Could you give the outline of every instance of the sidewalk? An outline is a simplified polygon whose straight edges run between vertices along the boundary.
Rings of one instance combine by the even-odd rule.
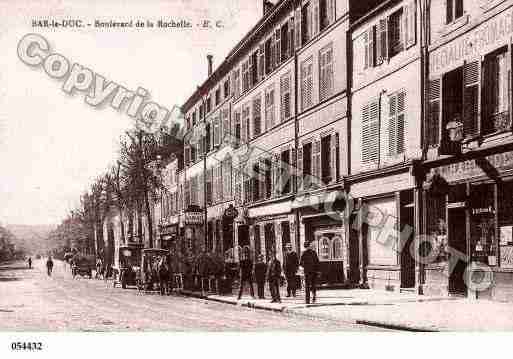
[[[197,292],[182,291],[183,295],[194,296],[219,302],[251,308],[269,310],[321,319],[337,320],[394,329],[413,331],[496,331],[513,330],[513,304],[496,302],[485,300],[473,300],[460,298],[423,296],[410,293],[400,293],[377,290],[353,289],[341,289],[337,290],[318,290],[317,303],[307,305],[304,301],[304,293],[295,298],[287,298],[282,295],[282,303],[270,303],[269,299],[264,300],[254,299],[247,295],[243,296],[241,300],[237,300],[236,293],[225,296],[211,294],[203,295]]]

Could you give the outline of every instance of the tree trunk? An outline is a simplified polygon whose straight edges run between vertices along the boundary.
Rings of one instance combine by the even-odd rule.
[[[149,247],[153,249],[153,223],[151,214],[151,210],[148,195],[148,191],[145,191],[145,195],[144,197],[148,224],[149,236]]]

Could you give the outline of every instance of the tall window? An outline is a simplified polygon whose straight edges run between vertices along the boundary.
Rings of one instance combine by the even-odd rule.
[[[286,150],[281,153],[281,157],[280,180],[279,182],[281,186],[280,190],[281,190],[283,194],[287,194],[290,193],[291,189],[291,184],[290,161],[290,150]]]
[[[215,92],[215,104],[216,106],[219,105],[219,104],[221,100],[221,89],[219,88],[217,88]]]
[[[309,188],[311,183],[310,182],[310,177],[312,174],[312,143],[308,143],[304,145],[303,146],[303,169],[302,173],[303,177],[303,185],[305,188]]]
[[[259,224],[255,224],[253,227],[254,233],[254,240],[255,254],[257,255],[261,254],[261,243],[260,226]]]
[[[319,55],[319,65],[320,69],[319,86],[319,95],[321,101],[326,99],[330,97],[333,93],[334,86],[333,85],[333,50],[331,44],[329,46],[322,50]]]
[[[306,3],[302,8],[301,15],[301,29],[302,33],[301,40],[303,45],[307,43],[310,39],[312,34],[312,17],[310,3]]]
[[[245,92],[249,90],[249,82],[250,78],[249,67],[249,61],[245,61],[242,65],[242,92]]]
[[[307,109],[313,105],[313,58],[311,57],[304,61],[301,65],[301,107],[303,111]]]
[[[240,84],[240,71],[241,70],[237,69],[233,71],[232,78],[232,83],[233,93],[236,98],[240,96],[241,91]]]
[[[206,151],[207,153],[211,151],[212,147],[211,146],[211,127],[210,123],[207,123],[205,127],[205,142]]]
[[[404,50],[404,46],[403,41],[404,37],[403,32],[403,13],[402,8],[392,14],[389,18],[389,53],[390,57],[392,57]]]
[[[253,201],[258,201],[261,197],[260,189],[261,185],[260,184],[260,166],[259,162],[256,162],[253,166],[253,172],[251,178],[251,185],[253,197]]]
[[[272,60],[272,50],[273,46],[272,42],[272,38],[269,38],[265,43],[265,73],[268,74],[273,71]]]
[[[331,147],[332,143],[331,136],[329,135],[321,138],[321,176],[323,183],[327,183],[331,182],[332,176],[332,155],[331,157],[332,149]]]
[[[265,118],[266,130],[272,128],[275,124],[274,115],[275,110],[274,112],[275,106],[274,108],[275,97],[274,84],[272,87],[268,88],[265,94]]]
[[[253,137],[255,137],[261,134],[261,97],[262,96],[258,95],[253,99]]]
[[[485,83],[483,89],[485,93],[485,105],[486,117],[483,122],[483,130],[485,134],[499,132],[511,128],[509,117],[509,77],[507,49],[502,49],[485,57],[485,65],[484,69],[485,79]]]
[[[281,77],[280,82],[280,119],[282,122],[290,118],[291,114],[291,90],[290,86],[291,80],[291,76],[290,71]]]
[[[209,113],[212,109],[211,98],[209,95],[206,100],[206,112]]]
[[[228,98],[230,94],[230,85],[229,80],[226,80],[224,83],[224,98]]]
[[[263,171],[265,184],[264,185],[264,192],[263,196],[265,196],[265,198],[270,198],[272,194],[272,166],[271,159],[267,158],[263,160]]]
[[[258,50],[254,52],[253,52],[251,56],[251,63],[252,65],[250,71],[251,69],[251,75],[250,73],[251,80],[251,84],[254,85],[259,82],[258,75]]]
[[[235,140],[235,147],[238,147],[241,141],[241,114],[239,110],[238,109],[235,113],[235,129],[234,127],[235,134],[234,132]]]
[[[463,16],[463,0],[446,0],[446,23],[448,24],[454,21]]]
[[[290,55],[289,54],[289,35],[288,20],[281,28],[281,61],[284,61],[288,59]]]

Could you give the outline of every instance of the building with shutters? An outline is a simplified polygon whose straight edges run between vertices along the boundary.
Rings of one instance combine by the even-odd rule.
[[[425,293],[447,293],[481,298],[510,299],[512,294],[513,242],[512,238],[513,218],[512,198],[513,194],[512,75],[513,1],[448,0],[431,2],[429,29],[429,80],[427,88],[427,113],[424,131],[426,160],[423,165],[426,175],[422,200],[425,208],[423,215],[423,232],[432,239],[436,255],[423,269],[423,283]]]
[[[389,290],[415,290],[419,273],[414,256],[407,250],[400,250],[414,244],[414,234],[418,224],[416,220],[419,216],[419,189],[422,184],[417,175],[418,163],[422,157],[421,145],[422,131],[422,82],[421,29],[422,8],[419,0],[382,1],[351,24],[352,59],[351,76],[351,116],[349,162],[350,170],[345,182],[354,207],[350,220],[351,226],[347,232],[351,250],[353,274],[362,284],[374,288],[385,288]]]
[[[297,1],[281,0],[274,3],[263,1],[264,15],[253,28],[233,49],[214,72],[211,61],[208,78],[182,106],[188,129],[185,139],[184,168],[178,175],[184,181],[177,187],[183,191],[182,210],[196,204],[205,212],[205,237],[198,239],[207,251],[223,253],[226,261],[238,261],[242,248],[249,247],[253,256],[262,254],[268,257],[273,250],[281,261],[286,243],[291,243],[295,251],[302,252],[304,241],[315,241],[323,264],[322,282],[344,282],[347,276],[347,247],[343,222],[339,217],[331,218],[324,202],[331,197],[324,194],[342,189],[342,178],[347,172],[346,150],[347,126],[347,32],[349,28],[348,1],[322,0]],[[232,205],[237,209],[239,216],[230,222],[223,214]]]

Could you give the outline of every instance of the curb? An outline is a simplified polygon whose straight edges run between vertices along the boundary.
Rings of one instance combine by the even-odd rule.
[[[354,321],[359,324],[387,329],[406,331],[413,332],[440,332],[439,329],[432,328],[428,328],[413,326],[409,326],[398,324],[366,320],[358,320]]]
[[[313,304],[289,309],[286,307],[274,308],[249,302],[243,302],[241,303],[222,299],[187,291],[179,291],[181,295],[220,303],[233,305],[251,309],[263,310],[306,318],[320,320],[329,320],[341,322],[352,323],[374,327],[394,330],[414,332],[439,332],[439,329],[389,323],[362,319],[356,319],[346,320],[332,317],[327,315],[298,312],[297,309],[304,309],[312,307],[350,305],[369,305],[369,303],[362,303],[358,302],[354,303],[337,303],[324,305],[320,304]]]

